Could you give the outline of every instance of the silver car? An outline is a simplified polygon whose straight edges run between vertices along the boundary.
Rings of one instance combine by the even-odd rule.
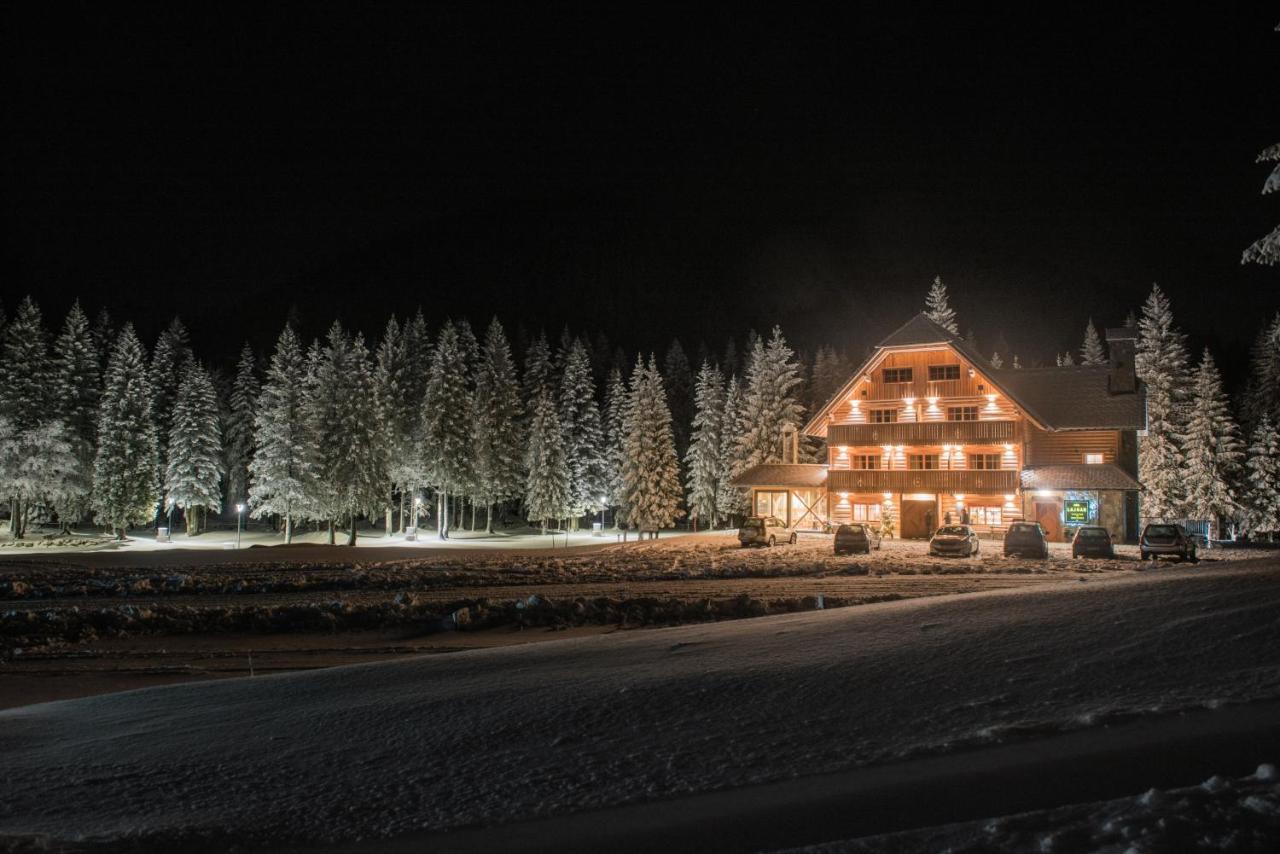
[[[789,527],[780,519],[770,516],[753,516],[746,518],[739,529],[738,538],[742,547],[763,546],[770,547],[780,543],[787,543],[794,544],[797,540],[797,534],[795,530]]]
[[[929,556],[945,556],[968,557],[979,555],[980,550],[980,543],[976,533],[969,525],[947,525],[937,529],[929,543]]]

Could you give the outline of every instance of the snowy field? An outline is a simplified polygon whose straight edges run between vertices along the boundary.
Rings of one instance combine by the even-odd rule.
[[[1247,703],[1280,698],[1280,562],[1256,560],[1136,573],[1058,576],[1060,583],[560,641],[274,676],[158,688],[0,711],[0,751],[7,763],[0,785],[0,828],[10,845],[135,845],[153,850],[320,844],[418,834],[482,827],[839,772],[937,755],[965,763],[994,747],[1130,722],[1159,721],[1193,709],[1212,717]],[[1262,810],[1275,799],[1263,791],[1255,804]],[[1222,767],[1221,774],[1238,777],[1248,771]],[[794,845],[825,842],[797,835]],[[1263,754],[1248,767],[1277,759]]]

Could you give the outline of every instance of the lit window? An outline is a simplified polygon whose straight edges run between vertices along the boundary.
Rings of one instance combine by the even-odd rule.
[[[982,506],[973,506],[969,508],[971,524],[998,526],[1002,524],[1002,508],[998,506]]]
[[[859,470],[872,470],[880,468],[881,459],[881,455],[861,454],[857,454],[852,457],[851,468]]]
[[[897,409],[872,409],[870,413],[872,423],[892,423],[897,421]]]
[[[947,411],[947,417],[949,421],[977,421],[979,417],[979,411],[977,406],[959,406],[957,407],[949,407]]]
[[[1097,465],[1103,464],[1104,460],[1104,455],[1101,453],[1084,453],[1084,464]]]
[[[908,366],[903,368],[884,368],[884,383],[905,383],[912,382],[913,378],[913,369]]]
[[[865,504],[859,503],[852,505],[852,519],[855,521],[879,521],[881,517],[881,504]]]
[[[993,454],[978,453],[967,455],[968,468],[977,470],[997,470],[1001,468],[1001,455],[997,453]]]
[[[960,366],[958,365],[931,365],[928,369],[929,381],[934,382],[940,381],[957,380],[960,378]]]
[[[935,470],[939,468],[939,454],[910,454],[908,458],[910,469],[925,470]]]

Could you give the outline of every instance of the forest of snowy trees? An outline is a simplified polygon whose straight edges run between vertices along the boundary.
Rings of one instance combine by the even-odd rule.
[[[288,542],[303,524],[353,543],[360,524],[391,533],[424,524],[447,538],[451,529],[488,530],[514,522],[545,530],[577,527],[604,512],[612,524],[651,532],[683,522],[708,528],[726,524],[748,511],[746,496],[730,484],[735,474],[756,463],[781,461],[783,439],[838,390],[856,366],[848,354],[828,345],[798,356],[780,331],[730,342],[716,355],[701,346],[691,362],[681,344],[630,358],[601,335],[562,334],[554,347],[538,332],[516,349],[497,318],[478,336],[466,320],[445,320],[432,329],[423,315],[390,319],[375,344],[335,322],[321,339],[307,342],[288,324],[268,352],[256,353],[246,344],[230,371],[201,362],[180,319],[172,322],[148,348],[130,324],[117,325],[105,310],[92,322],[76,302],[54,336],[35,301],[27,297],[7,320],[0,311],[0,484],[8,501],[10,535],[21,539],[33,524],[98,524],[122,537],[129,528],[181,524],[197,535],[213,516],[234,519],[238,507],[276,527]],[[1137,369],[1147,389],[1149,428],[1139,445],[1144,517],[1213,519],[1258,536],[1280,531],[1280,314],[1259,333],[1245,390],[1233,406],[1208,349],[1193,363],[1166,296],[1156,286],[1133,323],[1139,330]],[[1061,366],[1106,362],[1101,336],[1090,318],[1079,351],[1056,357]],[[924,307],[929,316],[958,335],[958,321],[940,277],[930,286]],[[993,367],[1022,366],[1001,336],[990,350]],[[807,439],[800,447],[801,460],[821,460],[824,451]]]

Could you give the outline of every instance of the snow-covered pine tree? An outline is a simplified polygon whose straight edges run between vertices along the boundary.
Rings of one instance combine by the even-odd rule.
[[[543,534],[553,520],[564,518],[568,514],[569,492],[568,466],[563,443],[563,433],[549,389],[543,388],[536,397],[528,427],[524,463],[527,474],[526,478],[524,500],[526,519],[539,523]]]
[[[1252,432],[1246,465],[1245,510],[1243,517],[1245,530],[1252,536],[1263,535],[1273,538],[1280,530],[1280,435],[1269,415],[1264,413]]]
[[[717,527],[723,515],[719,491],[725,482],[722,469],[725,462],[723,444],[725,392],[724,377],[718,368],[708,362],[704,362],[699,372],[695,387],[695,412],[692,437],[686,458],[687,484],[687,505],[693,521],[705,520],[709,527]]]
[[[653,532],[672,525],[683,515],[680,505],[681,493],[670,414],[667,404],[664,384],[655,357],[650,355],[647,367],[639,359],[632,378],[624,436],[622,476],[628,524],[642,531]]]
[[[1019,356],[1015,353],[1013,356],[1012,366],[1011,367],[1016,370],[1021,369],[1022,366],[1019,359]]]
[[[540,330],[531,342],[524,356],[522,379],[522,397],[526,405],[526,411],[532,413],[533,405],[541,391],[545,389],[550,391],[553,381],[551,352],[544,331]]]
[[[795,395],[799,382],[798,367],[779,327],[775,326],[767,344],[757,339],[749,357],[746,381],[741,409],[742,413],[737,442],[738,471],[763,463],[783,462],[782,438],[785,432],[799,430],[802,425],[803,410]]]
[[[1280,264],[1280,225],[1277,225],[1270,233],[1251,244],[1242,254],[1242,263],[1255,263],[1265,265]],[[1280,192],[1280,162],[1277,162],[1265,182],[1262,191],[1264,195],[1274,192]],[[1280,161],[1280,143],[1266,147],[1255,161],[1259,163]]]
[[[96,452],[96,422],[101,393],[101,358],[96,349],[88,319],[77,300],[73,304],[54,343],[52,355],[53,390],[57,415],[66,427],[66,436],[78,461],[79,479],[66,483],[70,493],[65,495],[64,507],[59,513],[65,530],[70,524],[85,517],[89,511],[93,463]]]
[[[569,516],[573,524],[584,514],[597,512],[603,508],[602,498],[606,489],[606,466],[604,458],[603,433],[596,401],[589,354],[582,341],[574,341],[564,356],[560,383],[558,415],[562,432],[569,479]]]
[[[249,465],[252,457],[254,440],[254,424],[257,400],[262,388],[257,376],[256,358],[247,341],[242,348],[228,400],[224,434],[224,453],[227,487],[226,504],[233,510],[236,504],[247,503],[249,482]]]
[[[152,412],[156,427],[158,448],[157,463],[157,482],[162,486],[166,476],[168,456],[167,448],[173,409],[179,383],[187,362],[194,357],[188,333],[180,318],[175,316],[168,327],[158,336],[149,367],[149,378],[153,395]],[[162,490],[160,498],[164,505],[170,505]],[[157,513],[162,508],[158,504]]]
[[[740,385],[736,376],[730,376],[726,384],[722,417],[720,480],[717,490],[720,513],[726,519],[732,521],[735,516],[746,514],[750,509],[746,490],[732,486],[732,478],[742,470],[738,454],[740,434],[743,415]]]
[[[151,411],[153,395],[149,380],[145,350],[130,324],[126,324],[119,333],[108,364],[97,420],[98,445],[93,474],[93,509],[98,520],[110,527],[119,539],[123,539],[127,528],[153,519],[158,495],[156,476],[157,445],[156,430]]]
[[[312,472],[304,407],[306,395],[307,363],[300,342],[291,326],[286,325],[277,342],[257,403],[254,419],[254,452],[249,467],[249,501],[254,519],[274,515],[283,517],[286,544],[292,542],[295,521],[300,517],[309,493]]]
[[[100,355],[100,376],[105,377],[107,363],[114,348],[118,329],[107,307],[101,307],[95,317],[92,329],[92,335],[96,352]]]
[[[810,396],[810,408],[816,411],[833,398],[848,379],[853,370],[847,358],[830,346],[819,348],[815,357]]]
[[[1220,374],[1207,347],[1199,365],[1193,373],[1191,389],[1192,397],[1189,416],[1182,439],[1183,467],[1184,511],[1190,518],[1210,520],[1216,526],[1220,519],[1232,516],[1240,509],[1233,487],[1243,456],[1243,446],[1222,385]]]
[[[17,430],[10,419],[0,415],[0,489],[11,497],[20,515],[11,519],[11,530],[15,538],[21,537],[27,524],[41,509],[57,513],[65,530],[69,529],[71,519],[83,504],[88,477],[64,423],[54,417],[23,430]]]
[[[683,461],[689,447],[691,423],[693,418],[694,404],[693,398],[694,380],[693,372],[685,351],[678,339],[673,339],[666,352],[662,366],[665,388],[672,417],[672,428],[678,460]]]
[[[439,536],[447,540],[450,525],[450,511],[449,496],[467,487],[472,478],[471,393],[466,355],[455,324],[447,321],[437,336],[421,413],[420,452],[427,483],[436,489],[437,496]]]
[[[1096,365],[1103,365],[1107,363],[1107,356],[1099,334],[1091,318],[1089,318],[1080,352],[1081,356],[1081,364],[1089,366]]]
[[[999,369],[1002,368],[1004,363],[999,351],[995,351],[992,355],[990,362],[993,368]]]
[[[222,474],[222,448],[217,395],[208,373],[200,364],[191,359],[186,364],[182,381],[179,385],[170,424],[169,454],[164,485],[167,511],[175,508],[183,510],[188,537],[201,531],[203,517],[208,513],[218,513],[221,509],[220,481]]]
[[[1074,365],[1073,357],[1070,351],[1065,352],[1057,355],[1056,363],[1058,367],[1069,367]]]
[[[306,407],[315,476],[314,482],[324,486],[312,493],[321,509],[317,517],[330,522],[330,541],[333,542],[333,523],[343,518],[348,522],[348,545],[356,545],[356,517],[381,503],[386,482],[386,459],[381,447],[377,408],[368,404],[372,384],[368,352],[361,335],[350,337],[336,320],[311,366]]]
[[[473,409],[474,473],[477,495],[486,510],[486,531],[493,533],[494,504],[517,498],[522,493],[521,472],[523,461],[519,427],[522,414],[519,386],[509,343],[501,323],[495,316],[487,329],[477,373]]]
[[[953,335],[959,335],[958,327],[954,310],[950,308],[947,290],[940,276],[936,276],[926,298],[926,314],[931,320],[949,331]]]
[[[1251,350],[1251,368],[1242,410],[1246,426],[1251,428],[1265,415],[1274,424],[1280,424],[1280,313],[1279,311],[1257,336]]]
[[[395,530],[394,517],[396,502],[397,467],[412,439],[412,421],[404,406],[404,389],[407,366],[404,357],[404,342],[399,322],[393,314],[388,320],[374,357],[372,392],[378,427],[378,451],[384,455],[386,461],[387,481],[382,488],[385,500],[384,515],[384,537],[391,537]]]
[[[49,341],[40,309],[32,297],[27,296],[20,304],[12,319],[4,326],[0,359],[3,374],[0,378],[0,417],[8,419],[14,441],[34,453],[46,446],[34,436],[24,436],[27,431],[36,431],[56,409],[56,398],[53,393],[53,372],[49,352]],[[25,523],[31,512],[29,494],[26,498],[16,495],[10,495],[10,530],[15,539],[24,536]]]
[[[615,366],[611,368],[607,382],[602,420],[604,425],[604,457],[606,468],[606,505],[614,510],[614,522],[616,528],[624,495],[622,481],[623,438],[625,434],[626,408],[629,395],[621,370]]]
[[[1136,348],[1135,369],[1146,390],[1147,432],[1139,440],[1139,480],[1144,485],[1143,514],[1145,519],[1177,518],[1184,505],[1183,458],[1181,443],[1185,422],[1184,408],[1187,391],[1187,358],[1185,337],[1174,325],[1171,304],[1159,287],[1155,284],[1144,305],[1138,325],[1139,334]]]

